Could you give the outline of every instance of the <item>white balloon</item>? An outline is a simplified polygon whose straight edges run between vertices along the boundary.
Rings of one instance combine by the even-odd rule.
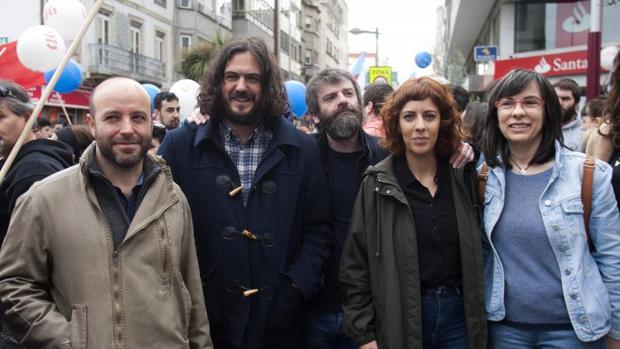
[[[612,70],[613,68],[613,61],[620,49],[616,46],[610,46],[601,50],[601,52],[600,63],[602,68],[608,70]]]
[[[45,72],[56,68],[63,58],[66,51],[65,43],[59,33],[53,28],[46,26],[39,25],[29,28],[21,34],[18,40],[16,49],[18,58],[23,66],[35,71]]]
[[[44,24],[56,29],[60,34],[64,40],[69,41],[73,40],[77,33],[87,14],[84,5],[78,0],[49,0],[45,5],[43,11],[43,16]]]
[[[199,91],[200,85],[196,82],[192,80],[188,79],[183,79],[174,83],[170,89],[170,92],[174,93],[179,99],[180,113],[180,118],[182,122],[184,120],[191,115],[196,107],[197,103],[197,95]]]

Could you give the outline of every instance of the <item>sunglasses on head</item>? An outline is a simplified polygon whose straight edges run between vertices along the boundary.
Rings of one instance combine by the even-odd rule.
[[[21,99],[11,91],[11,90],[4,86],[0,86],[0,98],[4,98],[8,97],[16,99],[21,102]]]

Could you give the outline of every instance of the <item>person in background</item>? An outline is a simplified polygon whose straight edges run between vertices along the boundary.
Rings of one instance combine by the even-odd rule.
[[[408,80],[389,96],[381,112],[386,133],[385,144],[391,155],[366,171],[353,210],[340,268],[340,280],[343,293],[344,320],[346,332],[364,349],[389,348],[486,348],[486,318],[484,310],[483,266],[477,206],[476,172],[472,162],[461,169],[453,169],[448,158],[461,147],[462,122],[454,100],[447,88],[429,77]]]
[[[72,148],[73,152],[74,164],[78,163],[82,154],[87,147],[94,141],[94,137],[90,129],[85,125],[70,125],[72,126],[65,127],[56,131],[52,137],[53,140],[57,140],[66,144]]]
[[[156,121],[153,122],[152,137],[150,147],[148,152],[152,155],[156,155],[159,147],[163,141],[165,137],[167,131],[164,125]]]
[[[484,102],[475,101],[469,103],[463,114],[463,121],[465,133],[467,141],[479,151],[484,138],[484,134],[485,124],[489,107],[488,108],[488,103]]]
[[[50,139],[52,136],[54,132],[53,126],[51,122],[47,119],[40,119],[36,121],[34,127],[33,125],[33,130],[35,138],[40,139]]]
[[[377,83],[366,86],[363,96],[363,104],[364,118],[363,131],[370,135],[381,138],[385,137],[385,133],[383,127],[383,121],[380,115],[381,109],[388,95],[394,91],[393,87],[391,85],[384,83]]]
[[[489,323],[489,341],[492,348],[560,348],[583,349],[620,348],[620,217],[611,186],[611,168],[602,161],[595,161],[589,227],[593,250],[589,249],[581,192],[585,154],[568,150],[562,143],[563,112],[554,89],[545,77],[531,70],[515,69],[498,81],[490,95],[483,152],[489,168],[484,191],[483,215],[485,264],[486,307]]]
[[[468,105],[470,100],[468,91],[460,85],[452,84],[447,85],[456,103],[458,113],[461,114],[465,111]]]
[[[578,84],[573,79],[562,79],[553,85],[560,103],[562,114],[562,125],[563,141],[565,146],[572,150],[578,151],[581,149],[582,131],[582,121],[577,112],[578,105],[580,100],[581,90]]]
[[[154,120],[164,125],[167,130],[171,130],[177,128],[180,123],[180,110],[179,99],[174,93],[168,92],[159,92],[154,99],[154,107],[153,114]]]
[[[73,164],[72,149],[65,144],[45,138],[41,139],[35,138],[33,132],[29,130],[24,143],[17,154],[11,167],[0,185],[0,245],[8,229],[10,218],[18,198],[28,190],[32,184],[44,178]],[[29,95],[22,87],[12,82],[0,80],[0,158],[0,169],[4,166],[6,160],[24,129],[33,109]]]
[[[66,125],[64,121],[60,119],[58,119],[54,122],[53,127],[53,131],[55,132],[65,127]]]
[[[581,112],[582,126],[582,141],[580,151],[585,153],[590,136],[602,125],[605,119],[605,108],[608,102],[607,96],[598,96],[591,100],[586,102]]]
[[[594,156],[609,163],[613,169],[612,183],[616,199],[620,201],[620,53],[618,53],[613,61],[614,67],[610,75],[610,91],[605,109],[606,116],[606,120],[599,128],[596,133],[592,133],[588,141],[586,149],[586,153]]]

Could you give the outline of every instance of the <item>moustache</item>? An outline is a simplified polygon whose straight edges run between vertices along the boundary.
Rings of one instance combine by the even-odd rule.
[[[244,101],[253,100],[255,99],[255,95],[252,93],[248,91],[235,91],[231,93],[230,98],[232,100]]]

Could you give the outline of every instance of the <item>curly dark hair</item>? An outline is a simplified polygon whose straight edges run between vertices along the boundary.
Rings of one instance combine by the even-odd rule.
[[[262,97],[258,107],[259,115],[262,115],[263,121],[267,126],[287,113],[289,107],[278,65],[269,52],[265,42],[258,38],[253,37],[249,38],[241,38],[233,40],[224,45],[214,58],[203,77],[198,99],[198,105],[202,114],[207,115],[213,120],[222,120],[225,110],[221,87],[223,83],[226,66],[233,56],[240,53],[249,52],[254,56],[260,66],[261,76],[261,93]]]
[[[456,103],[450,91],[434,79],[426,77],[408,79],[395,91],[389,95],[381,111],[386,136],[383,142],[384,147],[393,154],[397,156],[403,155],[405,151],[405,144],[399,127],[400,113],[404,106],[410,101],[421,101],[430,98],[439,111],[441,122],[437,142],[435,146],[436,154],[440,156],[450,156],[460,148],[463,137],[463,125],[457,109]]]

